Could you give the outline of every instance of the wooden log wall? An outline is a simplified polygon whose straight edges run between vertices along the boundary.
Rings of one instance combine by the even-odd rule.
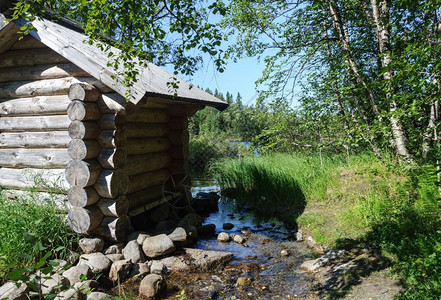
[[[75,82],[93,82],[97,81],[88,74],[32,37],[28,36],[17,42],[7,51],[0,53],[0,186],[16,194],[20,191],[25,191],[31,189],[41,192],[57,192],[66,193],[69,186],[64,177],[64,169],[70,160],[67,149],[70,141],[68,130],[70,121],[66,113],[70,100],[67,95],[70,85]]]
[[[66,179],[69,183],[68,200],[71,206],[68,216],[68,220],[71,227],[75,232],[99,235],[115,241],[124,240],[131,229],[130,222],[128,215],[129,203],[125,195],[127,191],[129,177],[124,170],[126,163],[126,155],[125,150],[126,138],[121,126],[116,126],[124,121],[124,112],[123,107],[125,99],[114,94],[101,94],[94,86],[83,83],[72,84],[69,90],[68,95],[70,102],[67,108],[67,113],[70,123],[68,129],[70,140],[67,151],[70,160],[65,170]]]
[[[117,241],[125,239],[131,229],[129,217],[139,214],[176,196],[165,185],[173,174],[184,174],[189,172],[187,160],[188,154],[187,107],[173,104],[166,104],[162,101],[150,102],[127,112],[125,99],[85,72],[29,35],[18,42],[9,50],[0,54],[0,187],[12,190],[26,190],[32,187],[41,192],[50,192],[58,189],[67,194],[69,207],[68,220],[72,229],[78,233],[98,234]]]
[[[168,125],[170,119],[169,104],[159,104],[151,105],[147,102],[142,107],[127,115],[124,127],[126,138],[126,143],[127,163],[126,170],[129,177],[129,183],[127,197],[129,201],[129,216],[133,216],[142,213],[150,208],[151,203],[158,202],[159,204],[171,199],[164,197],[163,188],[164,184],[171,174],[168,167],[172,160],[169,152],[171,145],[169,138],[170,129]]]
[[[189,178],[188,151],[189,136],[188,131],[187,106],[173,103],[165,106],[164,101],[149,102],[147,99],[147,104],[135,114],[127,116],[128,123],[124,124],[127,140],[127,165],[127,172],[129,176],[129,193],[127,197],[129,201],[129,215],[134,216],[172,199],[180,196],[183,191],[176,186],[184,178],[186,184],[190,184]]]

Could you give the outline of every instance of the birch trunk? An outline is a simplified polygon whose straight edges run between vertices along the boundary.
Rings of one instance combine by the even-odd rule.
[[[386,81],[386,100],[389,104],[390,121],[393,139],[397,154],[400,158],[409,162],[413,162],[411,155],[406,146],[406,135],[404,129],[401,124],[399,118],[396,114],[398,108],[398,104],[394,98],[391,84],[394,74],[390,67],[392,60],[390,50],[390,34],[388,26],[389,24],[389,18],[390,8],[387,0],[382,0],[377,3],[377,0],[371,0],[372,10],[372,15],[374,20],[375,28],[378,39],[379,51],[382,67],[386,70],[383,74],[383,80]]]

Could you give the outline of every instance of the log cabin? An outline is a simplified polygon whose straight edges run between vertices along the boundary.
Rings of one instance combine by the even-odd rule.
[[[69,224],[75,232],[103,236],[110,240],[123,241],[131,230],[131,218],[179,196],[186,192],[166,185],[172,176],[179,175],[181,180],[189,171],[188,154],[188,118],[207,105],[222,110],[228,107],[226,103],[180,79],[177,88],[171,89],[169,83],[175,76],[151,63],[145,63],[146,67],[137,67],[139,74],[136,82],[130,88],[122,84],[121,71],[110,66],[108,55],[95,45],[88,43],[88,39],[80,30],[56,21],[41,18],[32,22],[33,30],[25,36],[18,33],[21,26],[25,25],[24,20],[8,22],[0,13],[0,188],[12,194],[32,189],[37,192],[57,192],[65,195]],[[118,50],[112,47],[111,51],[118,56]]]

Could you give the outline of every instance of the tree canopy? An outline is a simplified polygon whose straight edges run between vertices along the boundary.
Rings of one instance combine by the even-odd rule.
[[[301,108],[305,113],[318,118],[338,118],[342,130],[348,131],[345,137],[347,145],[363,143],[380,155],[380,149],[392,148],[398,156],[408,161],[418,158],[439,157],[439,106],[440,86],[439,81],[441,24],[439,20],[441,2],[436,0],[426,1],[386,0],[339,0],[316,1],[232,0],[229,6],[229,12],[224,20],[224,27],[232,28],[232,34],[237,36],[237,44],[232,46],[230,51],[239,57],[246,56],[262,56],[267,66],[259,82],[265,82],[270,86],[264,96],[288,101],[293,98],[293,86],[301,86],[303,91],[300,98]]]
[[[24,18],[30,21],[37,17],[61,18],[66,17],[77,22],[85,33],[90,37],[90,42],[96,43],[106,50],[116,65],[123,64],[127,70],[125,74],[128,86],[136,78],[137,74],[132,67],[134,63],[133,57],[152,62],[160,66],[169,65],[173,66],[175,74],[192,75],[202,64],[202,54],[206,53],[213,57],[214,63],[218,71],[223,72],[224,63],[224,54],[219,47],[223,39],[223,32],[209,19],[215,16],[223,16],[227,12],[223,1],[164,0],[70,0],[25,0],[21,1],[2,1],[2,9],[10,7],[10,19]],[[109,50],[109,44],[123,51],[119,57],[115,57]]]

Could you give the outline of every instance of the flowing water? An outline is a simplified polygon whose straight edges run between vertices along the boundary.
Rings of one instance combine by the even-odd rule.
[[[219,202],[219,210],[210,214],[204,220],[204,224],[216,224],[216,236],[209,238],[201,238],[194,247],[199,249],[230,252],[234,254],[234,259],[228,264],[224,270],[210,273],[184,274],[171,274],[169,288],[176,293],[185,290],[185,299],[315,299],[316,295],[313,276],[300,270],[299,266],[302,262],[314,258],[313,252],[302,243],[294,240],[294,232],[275,219],[264,220],[258,217],[254,211],[249,209],[237,209],[232,201],[221,198]],[[226,243],[219,243],[215,237],[222,231],[227,232],[231,235],[240,234],[246,238],[246,244]],[[193,195],[199,192],[210,192],[219,188],[211,181],[207,180],[193,180]],[[224,223],[230,223],[235,226],[230,230],[223,230]],[[282,250],[286,251],[289,255],[282,255]],[[176,299],[175,295],[166,299]]]

